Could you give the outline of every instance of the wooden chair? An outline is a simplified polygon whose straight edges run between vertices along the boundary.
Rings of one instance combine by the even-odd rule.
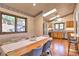
[[[78,42],[77,38],[74,37],[75,34],[74,33],[70,33],[69,35],[68,33],[68,56],[72,45],[73,47],[74,45],[76,52],[76,54],[77,52],[79,56],[78,46]]]

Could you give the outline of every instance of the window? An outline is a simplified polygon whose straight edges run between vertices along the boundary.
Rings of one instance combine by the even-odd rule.
[[[0,17],[1,17],[0,23],[1,21],[0,25],[1,23],[0,28],[0,33],[13,33],[18,32],[16,33],[20,32],[23,33],[21,32],[26,32],[26,18],[18,17],[19,16],[14,16],[3,13],[2,12]]]
[[[25,19],[19,18],[17,18],[17,32],[24,32],[25,30]]]
[[[2,32],[15,32],[15,17],[7,15],[2,14]]]
[[[64,30],[64,25],[65,24],[61,23],[59,28],[62,30],[63,28]]]
[[[54,29],[57,30],[64,30],[64,23],[55,23],[54,25]]]
[[[55,28],[56,30],[59,29],[59,24],[55,24]]]

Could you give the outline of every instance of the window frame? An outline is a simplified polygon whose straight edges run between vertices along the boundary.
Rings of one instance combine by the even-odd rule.
[[[54,29],[57,30],[60,28],[59,27],[59,23],[55,23],[54,25]],[[58,29],[56,27],[56,25],[58,25]]]
[[[26,33],[27,31],[27,18],[19,16],[14,15],[12,14],[1,12],[0,13],[0,34],[7,34],[20,33]],[[2,32],[2,15],[6,15],[15,17],[15,32]],[[17,18],[20,18],[25,19],[25,31],[18,32],[17,29],[16,25],[17,27]]]
[[[54,23],[54,29],[57,30],[64,30],[65,26],[65,24],[63,23]],[[60,29],[60,24],[63,24],[63,29]],[[56,24],[58,24],[58,29],[56,29]]]
[[[3,14],[1,15],[2,18],[1,20],[3,20],[3,17],[2,16],[4,15],[6,15],[6,16],[11,16],[11,17],[14,17],[14,21],[17,19],[14,16],[11,16],[11,15],[6,15],[6,14]],[[14,24],[14,32],[15,32],[15,26],[16,24]],[[7,33],[7,32],[3,32],[3,30],[1,31],[2,33]],[[1,27],[4,24],[2,23]],[[1,28],[2,29],[3,27]],[[15,22],[14,22],[15,23]],[[9,32],[8,32],[9,33]],[[10,33],[11,33],[11,32]],[[13,33],[13,32],[12,32]]]
[[[16,30],[15,30],[18,34],[19,32],[17,30],[17,22],[18,18],[25,19],[21,17],[17,17],[16,22],[15,20],[16,24]],[[20,31],[22,32],[26,32],[26,19],[25,21],[25,31]]]
[[[59,28],[60,30],[64,30],[64,25],[65,27],[64,23],[60,23]],[[60,29],[60,25],[63,24],[63,29]]]

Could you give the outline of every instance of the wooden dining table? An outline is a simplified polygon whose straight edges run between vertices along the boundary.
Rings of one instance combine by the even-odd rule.
[[[37,48],[42,45],[46,43],[48,41],[48,37],[44,37],[42,36],[40,37],[33,38],[26,40],[22,40],[17,42],[4,45],[1,46],[2,51],[2,55],[13,56],[20,56],[24,54],[26,54],[33,50],[33,49]]]

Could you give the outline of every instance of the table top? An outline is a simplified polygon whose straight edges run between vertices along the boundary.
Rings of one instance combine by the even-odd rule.
[[[44,39],[48,37],[39,36],[41,37],[32,38],[27,40],[25,39],[21,40],[17,42],[4,45],[1,46],[1,48],[5,54],[11,51],[21,48],[25,46],[27,46],[34,43]]]

